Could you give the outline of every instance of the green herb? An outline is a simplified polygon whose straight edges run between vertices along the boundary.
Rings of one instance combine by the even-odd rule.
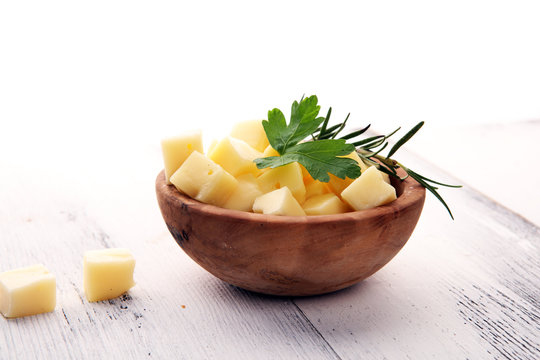
[[[329,173],[343,179],[347,177],[354,178],[360,177],[360,169],[355,160],[338,156],[346,156],[355,150],[354,144],[347,144],[345,139],[317,139],[316,141],[300,142],[315,132],[326,119],[322,117],[317,117],[320,109],[316,95],[311,97],[294,102],[291,109],[291,116],[289,124],[286,123],[285,117],[279,109],[274,109],[268,112],[268,119],[262,122],[270,144],[281,155],[270,157],[255,159],[258,168],[273,168],[296,162],[302,164],[314,179],[324,182],[329,182]]]
[[[398,149],[414,136],[425,122],[420,122],[410,130],[393,145],[386,156],[380,154],[389,144],[388,139],[400,130],[400,127],[387,135],[379,135],[367,137],[363,139],[356,139],[370,128],[370,124],[362,129],[354,131],[336,139],[345,127],[350,113],[343,122],[332,126],[328,126],[332,111],[330,107],[325,117],[317,117],[321,108],[317,104],[318,100],[316,96],[312,96],[305,99],[301,98],[300,103],[296,101],[292,104],[290,121],[287,125],[284,114],[276,108],[268,112],[268,120],[263,120],[263,125],[270,144],[281,156],[277,156],[255,159],[254,161],[259,169],[279,167],[294,162],[302,164],[314,179],[327,183],[330,179],[328,174],[332,174],[342,179],[346,177],[353,179],[359,177],[361,173],[360,168],[354,159],[341,157],[356,151],[365,163],[376,166],[381,171],[391,176],[402,180],[410,176],[435,196],[443,205],[454,220],[449,207],[437,191],[436,185],[457,188],[462,186],[445,184],[428,178],[410,169],[391,157],[396,153]],[[396,171],[401,167],[407,174],[404,178],[400,178]],[[308,138],[311,140],[302,141]]]
[[[288,148],[287,151],[280,156],[262,158],[254,160],[259,168],[265,168],[269,167],[273,168],[285,165],[294,162],[298,162],[303,165],[314,179],[324,182],[329,182],[329,178],[328,172],[343,179],[346,177],[352,178],[356,178],[360,176],[360,169],[355,160],[348,158],[343,158],[337,157],[347,155],[356,150],[353,144],[345,144],[345,140],[317,140],[297,144]]]
[[[402,146],[416,134],[424,124],[423,120],[417,124],[394,144],[386,156],[380,154],[389,144],[387,140],[393,135],[398,132],[400,127],[387,135],[378,135],[351,142],[356,147],[356,151],[365,163],[376,166],[383,172],[393,177],[403,180],[409,176],[414,179],[431,193],[441,202],[448,212],[452,219],[454,219],[452,213],[447,204],[438,192],[437,185],[453,188],[460,188],[462,185],[452,185],[439,182],[426,177],[407,167],[398,161],[391,158],[397,151]],[[335,138],[343,128],[345,122],[333,126],[327,129],[319,128],[313,136],[317,138],[326,138],[330,137]],[[353,139],[366,132],[370,125],[364,128],[350,133],[341,137],[340,139]],[[397,173],[397,168],[402,168],[407,174],[405,178],[400,178]]]

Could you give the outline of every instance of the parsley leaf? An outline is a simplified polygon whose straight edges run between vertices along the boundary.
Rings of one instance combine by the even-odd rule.
[[[324,182],[330,181],[328,172],[342,179],[346,177],[355,178],[360,177],[360,168],[354,159],[340,157],[355,151],[355,145],[347,144],[344,139],[329,139],[300,142],[317,131],[320,125],[325,121],[325,117],[317,117],[320,109],[317,104],[318,100],[316,96],[312,96],[292,104],[290,124],[286,123],[285,117],[279,109],[274,109],[268,112],[268,120],[263,120],[263,126],[270,144],[281,156],[277,156],[255,159],[254,161],[259,169],[266,168],[276,168],[296,161],[303,165],[314,179]]]
[[[292,104],[291,113],[291,119],[289,125],[286,124],[285,115],[278,109],[276,108],[268,112],[268,120],[263,120],[263,125],[269,141],[273,148],[281,155],[285,153],[288,147],[296,145],[300,141],[304,139],[315,131],[325,119],[322,117],[317,118],[320,108],[317,104],[318,98],[314,95],[301,101],[300,104],[296,101]]]

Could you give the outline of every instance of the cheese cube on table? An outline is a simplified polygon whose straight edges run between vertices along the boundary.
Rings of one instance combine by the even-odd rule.
[[[93,302],[115,298],[126,292],[135,285],[133,278],[133,274],[135,266],[135,260],[128,249],[116,248],[114,249],[107,249],[87,251],[84,255],[83,264],[83,284],[85,293],[88,301]]]
[[[305,213],[301,206],[293,196],[288,187],[284,187],[262,195],[255,199],[253,206],[253,211],[257,213],[276,215],[303,216]]]
[[[262,153],[269,144],[265,131],[262,124],[262,120],[248,120],[250,121],[245,121],[235,124],[230,134],[234,138],[242,140],[258,151]]]
[[[328,183],[329,188],[337,195],[339,196],[343,190],[351,184],[355,179],[348,178],[342,179],[332,174],[329,174],[330,180]],[[356,151],[354,151],[348,155],[342,157],[350,158],[356,161],[360,167],[362,174],[368,167],[361,159]]]
[[[162,140],[161,143],[165,174],[167,183],[170,184],[170,178],[172,175],[182,164],[193,151],[203,152],[202,136],[202,132],[200,130],[196,131],[188,132],[182,135],[167,138]]]
[[[303,203],[305,200],[306,189],[304,184],[301,166],[297,161],[289,164],[271,169],[268,170],[258,177],[260,188],[265,193],[285,187],[288,187],[290,191],[299,203]]]
[[[223,206],[234,191],[238,185],[238,181],[220,166],[199,152],[194,151],[186,160],[182,165],[171,177],[171,183],[180,191],[199,201],[219,206]]]
[[[251,173],[256,175],[260,172],[256,165],[253,161],[254,159],[263,157],[262,153],[254,149],[245,142],[231,137],[226,137],[217,143],[208,154],[208,158],[218,164],[226,171],[235,177],[242,174]]]
[[[374,166],[372,166],[362,173],[360,177],[353,181],[341,194],[342,199],[348,203],[354,210],[362,210],[386,204],[396,199],[396,193],[394,188],[384,180],[382,173]]]
[[[243,211],[251,211],[254,202],[256,198],[263,194],[258,185],[257,179],[251,174],[245,174],[237,177],[238,185],[235,191],[231,195],[227,201],[223,206],[225,208]]]
[[[56,303],[56,283],[55,276],[48,271],[42,264],[32,266],[13,270],[0,273],[0,312],[6,317],[11,318],[31,315],[54,311]]]
[[[336,214],[343,213],[349,211],[349,207],[334,194],[332,193],[325,194],[314,196],[308,199],[302,206],[304,210],[307,215],[323,215]]]

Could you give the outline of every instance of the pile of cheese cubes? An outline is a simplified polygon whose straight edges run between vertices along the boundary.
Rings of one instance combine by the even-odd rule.
[[[201,202],[229,209],[267,214],[297,216],[335,214],[366,209],[388,203],[396,199],[395,189],[391,186],[387,175],[381,172],[374,166],[368,167],[355,151],[347,156],[357,161],[363,174],[357,179],[341,179],[331,174],[329,183],[323,183],[312,178],[304,167],[296,162],[277,168],[258,169],[253,159],[279,155],[269,144],[261,121],[245,121],[235,125],[229,136],[211,144],[206,155],[203,150],[202,132],[195,131],[178,136],[163,139],[161,143],[163,155],[166,180],[181,192]]]

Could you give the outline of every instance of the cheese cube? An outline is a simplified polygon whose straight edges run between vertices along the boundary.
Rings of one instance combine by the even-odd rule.
[[[209,159],[210,159],[222,167],[226,171],[235,177],[246,173],[250,173],[257,175],[259,171],[256,165],[253,161],[254,159],[263,157],[262,153],[254,149],[245,142],[231,137],[226,137],[217,144],[208,155]]]
[[[307,215],[321,215],[336,214],[343,213],[349,211],[349,207],[338,198],[335,194],[331,193],[314,196],[308,199],[302,206],[304,210]]]
[[[256,198],[263,194],[259,187],[257,180],[252,174],[245,174],[237,177],[238,185],[236,189],[232,194],[227,201],[223,206],[225,208],[238,210],[243,211],[251,211],[254,202]]]
[[[48,271],[42,264],[32,266],[13,270],[0,273],[0,312],[6,317],[11,318],[31,315],[54,311],[56,303],[56,283],[55,276]]]
[[[202,136],[202,132],[200,130],[196,131],[188,132],[182,135],[177,136],[164,139],[161,141],[161,145],[164,163],[165,174],[167,183],[170,184],[170,178],[172,175],[182,164],[193,151],[203,152]]]
[[[276,215],[301,216],[306,214],[300,205],[293,196],[289,188],[285,186],[279,189],[260,196],[254,200],[253,211],[257,213]]]
[[[262,153],[269,144],[265,131],[262,124],[262,120],[251,120],[237,123],[233,128],[230,134],[234,138],[242,140],[258,151]]]
[[[268,145],[263,152],[263,157],[280,156],[278,152],[270,145]]]
[[[342,179],[332,174],[329,174],[330,179],[328,183],[329,188],[337,195],[339,196],[343,190],[351,184],[355,179],[348,178]],[[357,161],[362,173],[369,167],[363,162],[356,151],[354,151],[348,155],[342,157],[350,158]]]
[[[208,149],[206,153],[206,154],[210,154],[216,146],[218,144],[218,140],[217,139],[213,139],[208,147]],[[202,151],[201,153],[203,153]]]
[[[308,199],[314,196],[319,195],[326,194],[330,192],[328,188],[327,183],[325,183],[315,180],[313,180],[305,186],[306,188],[306,199]]]
[[[261,158],[267,157],[280,156],[278,152],[270,145],[269,144],[262,154]],[[257,175],[257,177],[271,169],[269,168],[261,168],[263,169],[259,169],[259,175]]]
[[[355,180],[347,177],[344,179],[339,178],[332,174],[329,174],[330,179],[328,183],[328,186],[335,194],[340,195],[342,191],[350,185],[350,184]]]
[[[305,200],[306,189],[303,180],[301,165],[297,161],[289,164],[271,169],[268,170],[258,177],[260,188],[265,193],[287,186],[293,195],[299,203],[303,203]]]
[[[374,207],[388,203],[396,199],[396,195],[395,190],[392,186],[385,182],[381,172],[376,167],[372,166],[363,172],[361,176],[351,183],[341,194],[342,199],[348,203],[354,210],[362,210]]]
[[[356,151],[354,151],[349,154],[345,156],[343,156],[341,157],[348,158],[355,160],[358,164],[361,170],[361,172],[366,171],[368,167],[360,157]]]
[[[171,177],[172,184],[180,191],[199,201],[219,206],[223,206],[238,185],[238,181],[221,167],[201,153],[194,151],[186,160],[182,165]]]
[[[83,283],[84,291],[89,302],[93,302],[110,299],[120,296],[134,286],[133,275],[135,264],[135,259],[127,249],[116,248],[114,249],[107,249],[87,251],[84,255],[83,264]]]

